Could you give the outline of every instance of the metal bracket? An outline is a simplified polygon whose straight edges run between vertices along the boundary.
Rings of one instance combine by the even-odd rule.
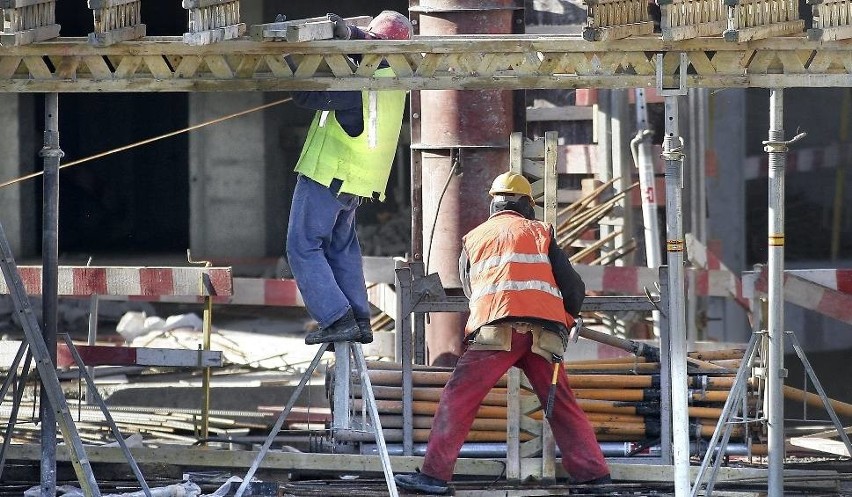
[[[663,83],[663,67],[664,53],[658,53],[656,57],[656,78],[658,95],[663,96],[681,96],[687,94],[686,81],[687,69],[689,62],[688,58],[685,52],[680,53],[678,88],[664,88]]]
[[[419,278],[415,278],[412,282],[412,293],[419,295],[419,301],[439,301],[445,299],[447,295],[438,273],[433,273]]]

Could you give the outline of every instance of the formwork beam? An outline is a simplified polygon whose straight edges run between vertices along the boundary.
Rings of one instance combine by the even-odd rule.
[[[240,21],[240,0],[183,0],[182,4],[189,14],[189,31],[183,35],[183,41],[190,45],[207,45],[218,42],[237,38],[246,33],[246,25]]]
[[[0,48],[0,92],[98,92],[239,91],[432,89],[617,88],[653,87],[656,79],[655,53],[665,53],[664,84],[672,85],[680,63],[679,52],[686,53],[690,69],[685,79],[687,87],[852,87],[852,67],[847,64],[852,46],[839,42],[808,41],[806,37],[788,37],[734,44],[719,38],[700,38],[673,43],[653,38],[638,38],[608,42],[588,42],[577,36],[491,35],[486,38],[473,35],[399,41],[320,41],[301,43],[256,42],[244,39],[192,47],[175,37],[153,41],[130,41],[106,47],[94,47],[80,39],[63,39],[30,45]],[[383,58],[396,71],[396,78],[374,77],[376,69]],[[363,54],[363,62],[355,69],[346,62],[348,54]],[[294,72],[283,58],[288,53],[297,64]]]
[[[16,46],[28,44],[58,37],[60,32],[60,27],[55,21],[55,0],[0,0],[0,16],[3,22],[0,33],[0,45],[7,46]]]
[[[88,6],[93,11],[94,25],[94,31],[87,36],[90,44],[101,46],[106,46],[123,41],[139,39],[146,35],[146,25],[141,23],[141,0],[88,0]]]
[[[804,21],[799,18],[799,11],[798,0],[725,0],[725,4],[728,5],[728,28],[724,33],[724,37],[727,41],[740,42],[802,33],[804,29]]]
[[[849,0],[807,0],[812,9],[813,19],[813,27],[807,30],[807,35],[810,40],[814,40],[825,41],[847,39],[852,38],[852,2]]]
[[[607,41],[635,36],[651,35],[654,31],[654,22],[649,12],[647,0],[586,0],[587,10],[587,19],[583,34],[584,39],[591,41]]]

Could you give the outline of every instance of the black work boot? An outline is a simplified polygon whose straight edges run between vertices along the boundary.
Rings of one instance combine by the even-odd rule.
[[[337,320],[329,326],[325,328],[319,328],[308,333],[305,337],[305,343],[308,345],[330,342],[347,342],[356,340],[360,335],[360,331],[351,309],[345,315]]]
[[[612,493],[614,490],[612,486],[613,482],[610,475],[608,474],[588,481],[578,482],[579,490],[583,493],[597,495],[606,495]]]
[[[369,318],[364,319],[356,319],[359,329],[359,335],[355,340],[363,344],[368,344],[372,342],[374,338],[371,324]]]
[[[402,475],[395,475],[394,478],[397,485],[402,489],[415,492],[429,494],[437,494],[442,495],[448,493],[449,489],[446,481],[426,475],[418,471],[416,474]]]

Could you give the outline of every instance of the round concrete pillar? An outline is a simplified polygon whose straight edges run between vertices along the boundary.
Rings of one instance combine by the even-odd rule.
[[[490,199],[487,192],[494,177],[508,169],[508,144],[514,121],[513,93],[509,91],[430,90],[420,92],[417,109],[413,109],[412,124],[419,127],[420,142],[412,145],[415,154],[420,154],[422,174],[423,256],[428,272],[437,272],[449,294],[461,294],[458,267],[462,236],[487,218]],[[421,35],[435,36],[465,34],[509,34],[523,28],[522,8],[513,0],[422,0],[411,6],[412,17]],[[427,361],[434,365],[454,365],[462,351],[463,328],[468,315],[457,313],[432,313],[426,328]]]

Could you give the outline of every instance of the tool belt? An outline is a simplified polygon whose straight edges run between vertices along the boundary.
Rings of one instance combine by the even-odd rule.
[[[567,347],[567,338],[560,333],[546,328],[539,324],[522,321],[507,321],[494,324],[481,326],[472,336],[468,347],[473,350],[495,350],[510,351],[512,344],[512,333],[530,333],[533,337],[531,351],[552,362],[557,358],[561,361]]]

